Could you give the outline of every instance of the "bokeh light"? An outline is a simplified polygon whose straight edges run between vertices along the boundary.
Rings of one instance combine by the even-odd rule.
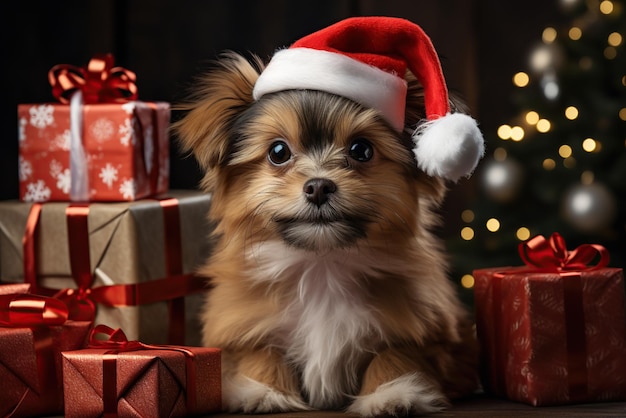
[[[518,239],[521,241],[525,241],[530,238],[530,230],[526,227],[521,227],[517,229],[516,234],[517,239]]]
[[[565,159],[571,156],[572,154],[572,148],[568,145],[564,144],[559,147],[559,151],[558,152],[561,157]]]
[[[545,133],[551,130],[551,122],[546,119],[541,119],[537,122],[536,127],[537,131],[541,133]]]
[[[473,288],[475,281],[474,277],[473,276],[469,274],[466,274],[462,276],[461,280],[461,284],[464,288],[469,289]]]
[[[474,237],[474,230],[470,227],[465,227],[461,229],[461,238],[467,241],[472,240]]]
[[[556,163],[553,159],[549,158],[544,159],[542,166],[546,171],[550,171],[554,169],[556,167]]]
[[[499,230],[500,228],[500,222],[495,218],[490,218],[486,223],[486,228],[491,232],[495,232]]]
[[[513,77],[513,82],[515,86],[520,87],[524,87],[528,85],[530,80],[528,75],[524,72],[517,72]]]
[[[576,119],[578,117],[579,113],[578,109],[577,108],[573,106],[570,106],[565,109],[565,115],[567,119],[572,120]]]
[[[612,13],[614,9],[614,6],[612,2],[613,1],[605,0],[601,2],[599,7],[602,14],[608,15]]]
[[[587,152],[592,152],[596,151],[597,147],[597,142],[592,138],[587,138],[583,141],[582,146],[583,150]]]
[[[536,125],[539,120],[539,114],[535,111],[529,111],[528,113],[527,111],[525,118],[527,123],[531,125]]]

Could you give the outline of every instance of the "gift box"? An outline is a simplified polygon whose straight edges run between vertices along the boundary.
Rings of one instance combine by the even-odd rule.
[[[29,287],[19,289],[17,285],[0,286],[0,416],[27,417],[31,416],[58,415],[63,414],[62,369],[61,352],[65,350],[76,350],[85,347],[92,323],[88,322],[67,320],[68,310],[61,301],[25,293]]]
[[[181,417],[221,411],[221,365],[220,350],[216,348],[147,345],[136,341],[129,341],[119,329],[115,331],[107,327],[96,326],[94,333],[106,333],[110,339],[105,341],[91,342],[91,348],[63,353],[63,363],[65,406],[65,416],[82,418],[108,416],[127,417]]]
[[[488,392],[514,400],[537,406],[620,400],[626,400],[626,309],[623,270],[608,267],[608,252],[599,245],[584,245],[568,252],[560,235],[554,234],[548,239],[538,236],[520,245],[520,254],[526,265],[519,267],[489,268],[474,271],[474,289],[477,333],[482,347],[483,385]],[[598,264],[590,265],[594,258],[599,258]]]
[[[54,66],[49,75],[55,95],[62,103],[18,104],[20,200],[31,202],[60,201],[132,201],[167,191],[169,183],[169,135],[170,103],[137,101],[133,72],[120,68],[114,68],[112,55],[94,57],[85,69],[66,65]],[[124,96],[120,91],[129,91]]]
[[[70,289],[60,296],[71,308],[81,310],[95,304],[96,310],[95,322],[124,329],[129,338],[155,344],[175,343],[187,345],[201,345],[199,331],[202,327],[198,317],[206,281],[192,274],[207,258],[211,249],[208,239],[210,228],[206,215],[210,206],[210,195],[190,190],[169,191],[167,196],[130,202],[78,204],[51,202],[42,204],[13,201],[0,201],[0,276],[4,282],[27,282],[37,286],[40,294],[54,294],[54,290]]]

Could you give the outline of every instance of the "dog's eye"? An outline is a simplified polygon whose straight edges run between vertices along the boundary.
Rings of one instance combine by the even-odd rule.
[[[281,141],[276,141],[271,145],[268,153],[268,157],[271,163],[275,165],[281,165],[285,163],[290,160],[291,156],[291,152],[289,148],[285,142]]]
[[[372,145],[366,140],[362,138],[356,138],[351,144],[349,149],[349,153],[350,157],[357,161],[362,162],[370,161],[373,156],[374,150]]]

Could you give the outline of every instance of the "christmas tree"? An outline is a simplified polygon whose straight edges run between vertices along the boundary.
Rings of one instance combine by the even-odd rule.
[[[548,236],[557,231],[565,238],[569,250],[583,243],[595,243],[605,246],[610,252],[612,266],[623,267],[626,255],[626,77],[626,17],[623,3],[609,0],[560,0],[563,11],[572,17],[568,27],[546,27],[537,46],[529,49],[528,68],[512,75],[511,100],[519,112],[506,121],[494,132],[484,132],[488,152],[474,178],[478,187],[476,197],[459,215],[463,220],[458,236],[448,239],[448,247],[453,255],[453,277],[467,290],[473,286],[472,269],[523,264],[517,253],[518,244],[536,235]]]

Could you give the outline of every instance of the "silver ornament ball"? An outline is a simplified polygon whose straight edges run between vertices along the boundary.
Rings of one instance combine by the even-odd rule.
[[[493,200],[500,203],[507,203],[512,201],[518,196],[524,180],[524,171],[521,164],[512,158],[508,157],[501,161],[493,159],[486,162],[483,166],[480,180],[483,189],[486,195]]]
[[[617,211],[616,199],[610,190],[602,183],[595,182],[587,185],[583,184],[578,184],[569,188],[563,196],[562,205],[562,214],[565,220],[578,230],[585,233],[598,233],[611,226],[615,218]]]

